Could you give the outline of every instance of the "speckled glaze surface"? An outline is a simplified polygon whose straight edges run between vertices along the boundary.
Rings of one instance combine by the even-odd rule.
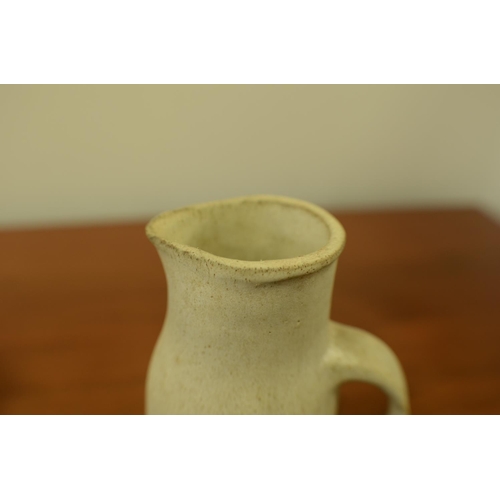
[[[207,203],[163,213],[152,219],[146,227],[146,234],[158,250],[168,281],[168,312],[150,362],[146,385],[146,414],[334,414],[337,409],[337,388],[346,380],[360,380],[375,383],[389,395],[389,414],[409,413],[409,405],[405,377],[397,358],[387,345],[373,335],[355,328],[330,321],[330,306],[337,260],[345,244],[345,234],[341,225],[331,214],[310,203],[279,196],[258,195]]]

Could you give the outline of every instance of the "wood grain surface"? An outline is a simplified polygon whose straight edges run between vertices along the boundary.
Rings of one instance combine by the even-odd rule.
[[[158,256],[144,234],[144,223],[138,224],[35,230],[10,230],[0,232],[0,414],[135,414],[144,412],[144,387],[147,365],[166,311],[166,284]],[[332,318],[373,332],[390,345],[400,358],[408,378],[412,410],[416,414],[500,414],[500,229],[496,223],[475,209],[444,210],[355,213],[335,213],[346,229],[347,245],[340,259],[333,298]],[[341,413],[384,413],[386,397],[375,387],[352,382],[341,389]]]

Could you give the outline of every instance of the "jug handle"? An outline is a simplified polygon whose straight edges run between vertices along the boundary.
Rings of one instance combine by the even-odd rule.
[[[331,343],[325,359],[328,365],[334,373],[337,387],[344,382],[356,380],[371,383],[377,386],[387,394],[389,402],[387,414],[408,414],[410,411],[407,385],[404,373],[400,363],[393,351],[381,340],[375,336],[363,330],[350,326],[331,321]]]

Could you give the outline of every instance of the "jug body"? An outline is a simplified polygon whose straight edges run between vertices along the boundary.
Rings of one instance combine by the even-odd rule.
[[[392,407],[394,414],[407,412],[407,400],[404,376],[392,351],[375,338],[363,333],[346,333],[348,328],[331,322],[329,318],[335,273],[339,256],[345,241],[344,230],[335,218],[320,208],[302,201],[276,196],[253,196],[199,205],[161,214],[148,223],[147,234],[158,250],[168,282],[168,301],[166,317],[151,359],[146,383],[146,412],[152,414],[331,414],[337,411],[337,388],[347,379],[368,377],[391,395],[397,394],[398,404]],[[352,372],[356,364],[356,349],[363,358],[367,338],[376,342],[369,348],[379,360],[380,350],[390,353],[384,366],[375,366],[375,372],[390,369],[389,379],[396,373],[397,387],[387,386],[387,375],[373,372],[374,366]],[[360,368],[370,362],[359,359]]]

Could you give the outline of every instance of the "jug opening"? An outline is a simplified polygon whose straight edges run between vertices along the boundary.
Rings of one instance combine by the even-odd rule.
[[[146,226],[146,234],[164,258],[168,259],[167,254],[184,255],[225,272],[240,279],[257,282],[274,282],[314,272],[334,262],[340,254],[345,244],[345,233],[343,227],[330,213],[311,203],[287,197],[270,195],[255,195],[201,204],[162,213],[152,219]]]
[[[286,259],[298,257],[318,251],[327,244],[331,236],[329,227],[321,217],[301,206],[290,205],[274,200],[255,200],[249,199],[235,203],[230,201],[191,207],[171,212],[168,216],[156,222],[155,231],[160,238],[171,242],[196,248],[219,257],[247,261],[260,261]]]

